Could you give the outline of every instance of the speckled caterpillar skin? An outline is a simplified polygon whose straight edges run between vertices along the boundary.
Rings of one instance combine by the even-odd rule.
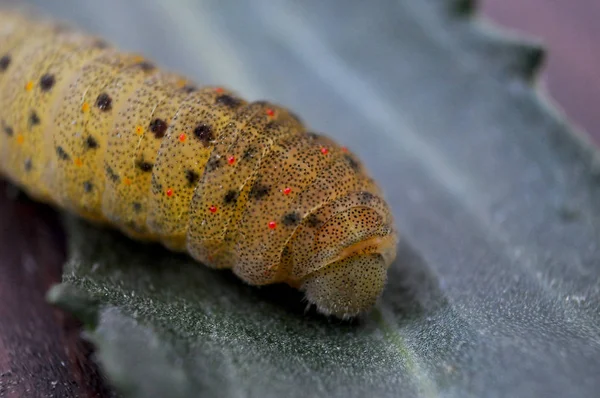
[[[54,204],[90,220],[110,224],[136,240],[159,241],[172,250],[185,251],[199,261],[212,267],[232,269],[241,279],[254,286],[283,282],[304,291],[309,302],[316,304],[319,311],[341,317],[351,317],[373,306],[385,285],[387,269],[395,256],[396,234],[392,216],[376,183],[370,178],[357,157],[324,136],[307,132],[296,116],[281,107],[265,102],[247,102],[219,86],[198,88],[179,75],[160,70],[138,55],[121,53],[97,39],[47,21],[7,12],[0,14],[0,171],[38,200]]]

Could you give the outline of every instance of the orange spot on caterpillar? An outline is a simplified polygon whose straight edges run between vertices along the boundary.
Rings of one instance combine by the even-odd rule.
[[[179,88],[182,88],[186,86],[187,82],[187,80],[185,79],[180,79],[176,82],[176,86]]]
[[[169,197],[171,197],[173,194],[173,190],[170,188],[169,187],[166,191],[166,195]]]
[[[275,221],[271,221],[268,223],[268,227],[271,229],[275,229],[277,225]]]
[[[81,158],[77,157],[74,159],[74,163],[77,167],[81,167],[83,164],[83,162]]]
[[[144,131],[144,128],[141,126],[137,126],[136,129],[136,134],[139,136],[143,135]]]
[[[128,186],[132,184],[132,180],[129,178],[125,177],[123,180],[124,185],[127,185]]]
[[[289,195],[291,192],[291,188],[287,187],[283,190],[283,194],[285,195]]]
[[[275,113],[275,111],[273,109],[269,108],[267,109],[265,110],[267,111],[265,111],[268,116],[273,117]]]
[[[229,165],[233,165],[234,164],[236,159],[234,158],[236,157],[232,156],[228,158],[227,161]]]
[[[24,138],[23,134],[19,133],[18,135],[17,133],[16,140],[18,144],[23,144],[24,142]]]
[[[327,155],[329,152],[328,148],[324,147],[323,146],[320,150],[323,155]]]
[[[137,55],[133,57],[133,62],[135,63],[139,63],[145,61],[145,58],[144,57],[140,55]]]
[[[212,204],[209,208],[209,211],[212,213],[216,213],[217,209],[217,207],[213,205]]]
[[[349,152],[348,151],[348,148],[344,146],[344,147],[341,148],[341,151],[345,153]]]
[[[89,112],[90,108],[90,107],[89,103],[85,102],[83,103],[81,108],[82,112],[86,113]]]
[[[181,133],[183,134],[180,134],[178,138],[180,142],[185,142],[186,138],[186,134],[185,133]]]
[[[28,81],[25,86],[25,90],[29,92],[32,91],[34,85],[33,81]]]
[[[221,87],[217,87],[216,89],[215,87],[215,92],[218,93],[223,93],[224,91],[225,90]]]

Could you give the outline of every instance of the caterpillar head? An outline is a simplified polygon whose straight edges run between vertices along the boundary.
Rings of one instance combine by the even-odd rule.
[[[382,199],[372,194],[362,192],[352,194],[322,209],[316,217],[327,217],[311,227],[311,220],[302,227],[294,240],[293,253],[293,266],[295,275],[300,277],[300,289],[304,291],[309,302],[316,305],[319,312],[341,318],[349,318],[360,314],[374,306],[382,292],[386,283],[388,269],[396,255],[397,236],[390,211]],[[300,253],[312,253],[308,257]]]
[[[337,261],[328,264],[319,270],[307,275],[303,283],[302,288],[305,292],[308,301],[316,305],[319,311],[327,315],[333,315],[340,318],[347,318],[355,316],[373,307],[385,287],[387,276],[387,270],[395,255],[395,239],[389,237],[367,243],[375,246],[372,252],[360,252],[360,249],[353,249],[349,250],[350,255]]]

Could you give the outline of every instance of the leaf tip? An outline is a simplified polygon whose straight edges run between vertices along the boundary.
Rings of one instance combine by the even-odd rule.
[[[67,283],[61,283],[53,286],[49,289],[46,295],[46,300],[50,303],[74,315],[88,328],[94,329],[98,323],[98,302],[94,300],[73,286]]]
[[[478,4],[478,0],[454,0],[451,4],[451,12],[454,14],[464,16],[471,16],[476,12]]]
[[[539,71],[545,62],[546,56],[546,50],[543,45],[536,43],[520,43],[515,46],[516,60],[515,65],[516,72],[523,76],[529,81],[533,81],[536,77]]]

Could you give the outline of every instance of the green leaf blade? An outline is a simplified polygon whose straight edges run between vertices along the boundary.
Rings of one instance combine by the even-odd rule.
[[[60,12],[74,20],[94,20],[91,28],[207,83],[224,83],[254,99],[269,97],[291,107],[316,129],[326,131],[358,152],[383,186],[404,238],[379,307],[362,321],[350,324],[322,318],[306,309],[300,295],[281,287],[258,289],[244,285],[227,272],[214,272],[184,257],[156,247],[138,244],[79,222],[70,222],[71,259],[65,270],[65,281],[102,305],[91,339],[96,342],[99,358],[111,380],[130,396],[322,396],[443,397],[564,396],[593,397],[599,387],[600,325],[600,202],[598,154],[551,108],[532,83],[544,56],[539,46],[494,33],[468,14],[473,2],[427,1],[383,1],[375,8],[354,0],[345,3],[308,1],[204,2],[177,1],[165,10],[156,2],[135,2],[63,7]],[[160,37],[145,25],[167,19],[178,23],[161,25],[166,32]],[[144,15],[131,24],[131,15]]]

